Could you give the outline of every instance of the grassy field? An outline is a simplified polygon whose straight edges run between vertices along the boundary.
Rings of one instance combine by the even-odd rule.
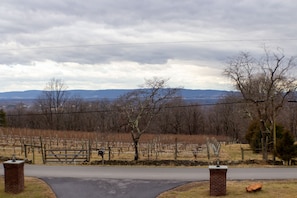
[[[227,194],[223,197],[230,198],[249,198],[253,197],[258,198],[275,198],[279,197],[286,198],[291,198],[296,197],[297,191],[297,180],[275,180],[273,181],[257,181],[263,184],[262,190],[255,192],[250,193],[246,192],[245,188],[256,181],[227,181]],[[196,182],[190,183],[185,185],[161,194],[158,198],[200,198],[211,197],[209,194],[209,182]]]
[[[4,188],[5,186],[4,181],[4,177],[0,177],[0,197],[10,198],[56,198],[55,194],[54,194],[49,186],[44,182],[43,181],[36,178],[29,177],[25,177],[24,186],[25,184],[24,191],[18,194],[16,194],[6,193]]]
[[[263,155],[254,153],[250,150],[248,144],[230,144],[228,145],[222,145],[220,153],[220,160],[227,161],[238,161],[242,160],[242,155],[241,148],[245,148],[244,155],[244,160],[261,160]],[[217,158],[212,154],[210,155],[210,159],[208,159],[206,151],[198,153],[196,160],[190,150],[186,151],[182,150],[178,154],[177,160],[194,160],[203,161],[207,162],[208,161],[213,161]],[[147,159],[154,160],[156,159],[161,160],[173,160],[174,158],[173,149],[166,152],[158,153],[157,158],[155,153],[153,153],[149,156],[141,154],[140,160],[149,160]],[[116,150],[112,151],[111,160],[133,160],[134,153],[133,150],[122,150],[120,155]],[[24,153],[21,153],[21,150],[18,146],[17,148],[7,147],[4,149],[0,147],[0,156],[10,157],[15,154],[19,158],[24,159]],[[33,153],[31,150],[27,155],[27,159],[34,161],[35,164],[43,164],[42,157],[40,150],[36,149],[33,157]],[[97,160],[101,160],[101,156],[98,156],[97,151],[92,151],[91,161]],[[106,152],[105,159],[106,160],[108,159],[108,155]],[[272,155],[269,155],[269,158],[272,159]]]

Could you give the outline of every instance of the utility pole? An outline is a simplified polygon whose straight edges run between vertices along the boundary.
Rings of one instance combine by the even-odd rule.
[[[275,118],[275,114],[274,103],[272,104],[273,108],[273,148],[274,146],[273,151],[273,162],[275,163],[276,158],[277,148],[276,146],[277,142],[276,137],[277,139],[276,134],[276,127]]]

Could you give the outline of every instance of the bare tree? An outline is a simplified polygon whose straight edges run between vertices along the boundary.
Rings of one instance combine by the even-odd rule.
[[[83,99],[79,96],[74,96],[72,97],[67,99],[67,101],[63,106],[63,125],[66,130],[72,130],[83,131],[87,131],[87,124],[84,120],[86,116],[87,117],[86,109],[86,105]]]
[[[293,134],[296,139],[297,137],[297,107],[296,103],[297,99],[297,94],[296,92],[289,97],[291,98],[288,98],[288,102],[284,107],[284,108],[280,113],[279,118],[286,128],[287,129]]]
[[[134,145],[135,155],[133,160],[139,160],[139,154],[138,149],[140,137],[146,132],[152,121],[156,116],[164,107],[167,101],[171,99],[176,93],[176,89],[168,88],[167,85],[167,80],[156,78],[150,80],[146,80],[144,86],[140,89],[135,90],[128,93],[120,97],[118,104],[123,116],[122,118],[125,122],[125,124],[129,127]]]
[[[248,53],[242,53],[236,57],[231,59],[230,60],[228,65],[224,72],[224,74],[234,82],[236,89],[240,91],[245,101],[252,105],[256,113],[254,115],[252,111],[248,112],[254,119],[260,121],[261,131],[263,140],[262,143],[263,159],[267,161],[267,138],[273,134],[274,152],[276,145],[275,118],[282,107],[289,94],[296,90],[296,78],[290,75],[290,71],[297,65],[294,57],[286,58],[282,51],[279,50],[273,53],[265,49],[265,55],[257,59],[253,57]]]
[[[23,103],[21,102],[16,104],[14,110],[10,111],[10,114],[13,114],[10,117],[10,123],[13,123],[14,127],[22,128],[24,127],[28,127],[28,122],[26,114],[27,114],[26,105]]]
[[[226,136],[231,137],[233,141],[241,141],[244,136],[250,120],[246,113],[245,109],[245,105],[242,101],[242,97],[237,93],[229,93],[219,100],[215,106],[211,107],[212,109],[210,112],[209,116],[214,117],[213,120],[214,124],[220,132],[221,133],[216,135],[222,135]]]
[[[50,128],[59,130],[61,126],[60,122],[62,121],[62,118],[64,110],[64,106],[67,102],[68,98],[66,91],[67,87],[65,83],[60,79],[58,79],[52,78],[47,84],[43,92],[39,97],[36,102],[39,107],[42,114],[45,115],[47,123]]]
[[[191,103],[188,107],[184,109],[185,111],[185,123],[186,131],[184,131],[190,135],[199,134],[204,134],[205,132],[205,122],[204,113],[199,103]]]
[[[181,97],[176,97],[167,103],[167,107],[161,112],[162,118],[161,118],[157,120],[161,121],[160,126],[161,127],[164,129],[166,129],[166,124],[167,126],[167,131],[168,129],[170,133],[179,134],[184,133],[183,128],[185,128],[185,108],[182,107],[186,105]]]
[[[175,97],[174,99],[170,100],[167,104],[166,108],[162,110],[159,115],[160,115],[157,122],[157,126],[161,133],[187,134],[191,135],[204,133],[204,117],[202,109],[198,103],[191,102],[187,102],[181,97]]]
[[[7,123],[6,118],[6,114],[4,110],[2,109],[0,109],[0,127],[5,127]]]

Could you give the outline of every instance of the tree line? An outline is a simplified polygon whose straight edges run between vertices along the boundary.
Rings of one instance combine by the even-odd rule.
[[[81,131],[108,132],[112,133],[121,132],[130,132],[130,128],[126,121],[127,112],[123,111],[123,107],[131,110],[131,114],[138,112],[139,109],[134,110],[131,103],[129,108],[126,99],[134,97],[135,92],[122,96],[116,100],[86,100],[78,96],[69,98],[65,95],[64,99],[55,98],[46,99],[44,96],[48,97],[49,93],[55,95],[55,93],[46,91],[40,97],[35,100],[33,105],[28,108],[24,107],[22,103],[18,104],[15,109],[6,112],[6,126],[20,128],[45,129],[75,131]],[[244,137],[245,131],[241,131],[242,128],[236,122],[235,109],[239,108],[243,104],[237,100],[232,102],[232,97],[238,97],[231,95],[218,101],[217,103],[211,104],[201,104],[197,102],[188,102],[178,95],[178,90],[177,88],[175,96],[166,100],[161,108],[152,107],[156,112],[149,117],[143,118],[142,122],[148,124],[147,131],[151,133],[180,134],[197,135],[195,134],[216,135],[225,135],[237,139]],[[54,79],[54,83],[61,83],[61,80]],[[242,121],[240,118],[237,122]],[[139,93],[139,90],[134,91]]]

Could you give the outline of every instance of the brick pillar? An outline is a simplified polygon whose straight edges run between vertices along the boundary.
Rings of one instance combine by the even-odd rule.
[[[210,174],[210,196],[221,196],[226,195],[226,180],[227,166],[209,166]]]
[[[3,163],[4,168],[5,186],[5,192],[12,193],[16,194],[22,192],[24,189],[24,161],[20,160],[16,160],[14,161],[10,160]]]

